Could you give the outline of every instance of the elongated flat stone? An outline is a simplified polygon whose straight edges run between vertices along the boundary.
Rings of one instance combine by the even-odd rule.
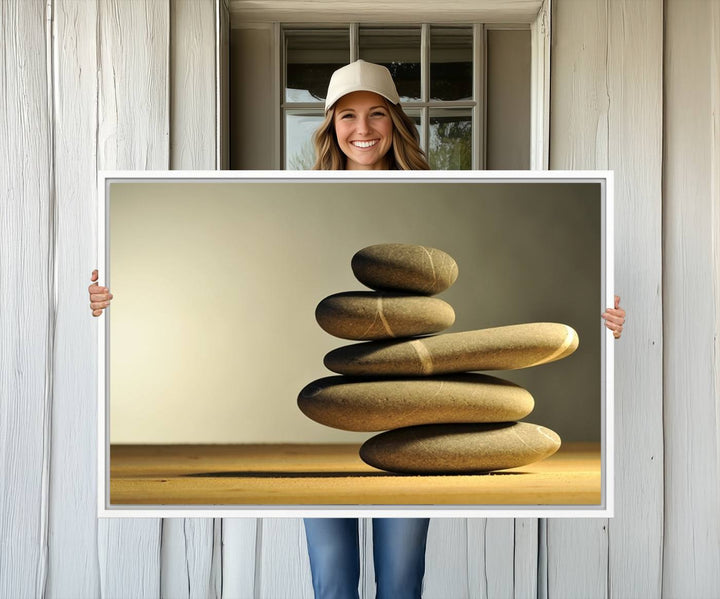
[[[360,447],[360,457],[371,466],[392,472],[419,474],[453,474],[483,472],[519,467],[545,459],[557,451],[562,443],[559,437],[553,430],[534,424],[522,422],[517,423],[483,424],[449,424],[416,426],[384,432],[369,439]]]
[[[567,325],[556,323],[529,323],[464,332],[443,334],[411,340],[399,341],[373,341],[340,347],[326,354],[323,362],[327,368],[340,374],[365,376],[380,375],[406,376],[431,375],[481,370],[502,370],[519,369],[555,361],[572,354],[578,346],[579,340],[576,331]]]
[[[449,254],[437,249],[418,245],[393,243],[369,246],[357,252],[351,260],[351,267],[357,279],[370,288],[378,290],[392,290],[429,295],[440,293],[450,287],[457,280],[458,270],[456,262]]]
[[[318,304],[315,314],[318,323],[327,333],[344,339],[363,340],[383,339],[430,334],[444,330],[454,324],[455,316],[453,308],[441,299],[424,296],[391,294],[375,292],[346,292],[332,295],[324,299]]]
[[[527,390],[511,382],[487,375],[466,373],[452,376],[373,380],[336,376],[322,378],[307,385],[299,394],[298,406],[305,415],[322,424],[343,430],[362,431],[379,431],[422,424],[464,422],[505,422],[522,418],[531,412],[534,406],[534,399]]]

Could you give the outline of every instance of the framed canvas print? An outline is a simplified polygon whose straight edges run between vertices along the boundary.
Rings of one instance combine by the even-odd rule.
[[[99,326],[99,512],[101,516],[475,516],[490,517],[613,516],[613,339],[599,315],[613,303],[612,173],[603,171],[367,172],[131,172],[99,173],[99,264],[101,280],[115,295]]]

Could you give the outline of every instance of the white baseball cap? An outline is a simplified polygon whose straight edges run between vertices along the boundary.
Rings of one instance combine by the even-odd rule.
[[[329,110],[336,101],[346,94],[356,91],[370,91],[381,95],[393,104],[398,104],[399,96],[389,70],[385,66],[367,62],[363,60],[358,60],[336,70],[332,75],[327,92],[325,104],[325,111]]]

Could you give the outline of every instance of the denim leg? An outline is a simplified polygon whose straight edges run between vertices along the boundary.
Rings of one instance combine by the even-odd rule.
[[[316,599],[358,599],[359,563],[358,520],[354,518],[305,518],[304,521],[311,568],[314,594]]]
[[[377,590],[375,599],[420,599],[425,565],[425,553],[429,518],[374,518],[373,523],[373,549],[375,574]]]

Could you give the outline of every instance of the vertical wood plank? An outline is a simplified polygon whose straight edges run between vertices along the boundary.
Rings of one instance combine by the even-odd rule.
[[[97,322],[90,313],[87,291],[90,273],[96,265],[96,184],[97,62],[97,3],[78,0],[55,0],[54,5],[54,113],[56,218],[57,320],[54,359],[50,499],[49,572],[46,597],[99,597],[100,585],[97,551],[96,483],[97,437],[97,356],[95,351]]]
[[[0,61],[3,71],[0,80],[0,163],[2,170],[0,189],[0,357],[0,528],[0,597],[41,597],[45,586],[48,501],[47,486],[49,467],[49,415],[52,405],[52,351],[55,304],[54,292],[52,215],[54,196],[51,184],[52,146],[46,55],[46,6],[44,0],[1,2],[0,7]]]
[[[530,518],[515,518],[514,523],[514,583],[513,596],[517,599],[534,599],[538,594],[538,556],[539,534],[538,519]]]
[[[163,522],[162,532],[161,571],[161,596],[170,599],[193,598],[202,599],[220,597],[216,593],[216,587],[213,570],[214,524],[213,519],[196,519],[166,518]]]
[[[373,597],[376,589],[373,552],[373,531],[372,518],[361,518],[359,521],[359,542],[360,564],[360,588],[359,586],[360,597]]]
[[[664,232],[665,277],[663,281],[665,356],[664,366],[665,470],[665,540],[663,560],[663,596],[716,597],[720,592],[720,483],[720,403],[718,335],[720,316],[720,297],[718,291],[720,276],[718,215],[720,204],[717,170],[720,150],[719,103],[720,9],[715,2],[670,0],[666,2],[665,101],[665,127]]]
[[[166,169],[169,165],[169,135],[168,62],[169,6],[167,2],[124,2],[120,0],[99,0],[98,5],[100,71],[99,77],[98,168],[103,169]],[[120,597],[155,598],[160,595],[160,574],[161,520],[157,519],[100,520],[98,539],[102,596],[108,598]],[[104,316],[99,325],[104,326]]]
[[[249,597],[258,597],[255,586],[256,559],[259,540],[258,524],[261,520],[254,518],[227,518],[222,520],[223,525],[222,574],[222,599],[243,599]]]
[[[423,584],[423,599],[445,599],[450,594],[458,599],[464,599],[475,596],[469,591],[468,574],[468,569],[475,566],[470,564],[472,551],[468,544],[470,536],[468,532],[468,520],[463,518],[435,518],[430,520],[426,550],[426,566]]]
[[[609,168],[615,171],[615,208],[616,288],[629,315],[629,328],[616,345],[615,397],[616,517],[611,523],[552,521],[548,524],[548,595],[572,596],[587,590],[603,597],[608,591],[618,596],[659,595],[662,547],[663,474],[658,462],[662,457],[662,306],[659,292],[662,275],[660,204],[662,117],[662,4],[658,2],[605,2],[579,4],[555,0],[553,58],[553,114],[564,115],[551,121],[552,168]],[[581,564],[578,570],[573,556],[590,554]],[[631,262],[644,255],[641,268]],[[599,525],[610,526],[609,536]]]
[[[580,597],[587,599],[606,599],[609,595],[607,583],[608,563],[608,554],[607,519],[574,520],[560,519],[549,520],[547,529],[548,561],[547,581],[548,597],[574,599]]]
[[[214,0],[170,0],[169,76],[170,98],[170,169],[207,170],[215,168],[216,156],[216,73],[215,13]],[[221,586],[221,554],[214,551],[216,538],[215,531],[221,524],[210,519],[172,519],[164,520],[161,550],[161,596],[174,599],[218,597]]]
[[[514,535],[514,519],[467,519],[468,534],[467,539],[468,555],[467,564],[468,572],[467,576],[468,596],[474,599],[488,599],[498,597],[513,597],[514,577],[514,554],[515,550]]]
[[[663,502],[663,470],[662,371],[663,367],[662,294],[662,106],[663,4],[661,0],[615,0],[608,3],[608,25],[609,167],[615,174],[615,286],[628,315],[628,327],[615,346],[615,517],[608,521],[609,567],[609,591],[612,597],[662,596]]]
[[[223,520],[218,518],[213,520],[213,539],[210,581],[211,587],[208,594],[211,599],[220,599],[223,594]]]
[[[99,86],[98,163],[100,169],[135,169],[140,170],[167,169],[169,165],[169,137],[168,62],[169,2],[106,0],[98,0],[98,11],[100,55]]]
[[[306,538],[303,521],[299,518],[286,519],[282,518],[264,518],[259,521],[261,534],[255,572],[255,591],[257,597],[280,597],[290,599],[312,599],[313,594]]]
[[[170,43],[170,113],[171,117],[170,154],[170,169],[211,170],[216,167],[216,70],[215,13],[214,0],[171,0],[170,10],[171,20]]]
[[[571,0],[553,0],[552,7],[550,163],[550,169],[608,169],[608,125],[609,93],[607,87],[607,57],[608,49],[607,0],[595,0],[577,3]],[[547,572],[537,574],[547,583],[547,597],[606,597],[608,564],[607,519],[593,520],[549,519],[546,524],[546,544],[540,547],[542,563],[547,563]]]
[[[101,595],[102,599],[124,599],[130,597],[141,599],[157,599],[160,595],[160,546],[162,531],[162,519],[142,520],[138,519],[110,520],[99,520],[98,533],[98,556],[100,573]]]

